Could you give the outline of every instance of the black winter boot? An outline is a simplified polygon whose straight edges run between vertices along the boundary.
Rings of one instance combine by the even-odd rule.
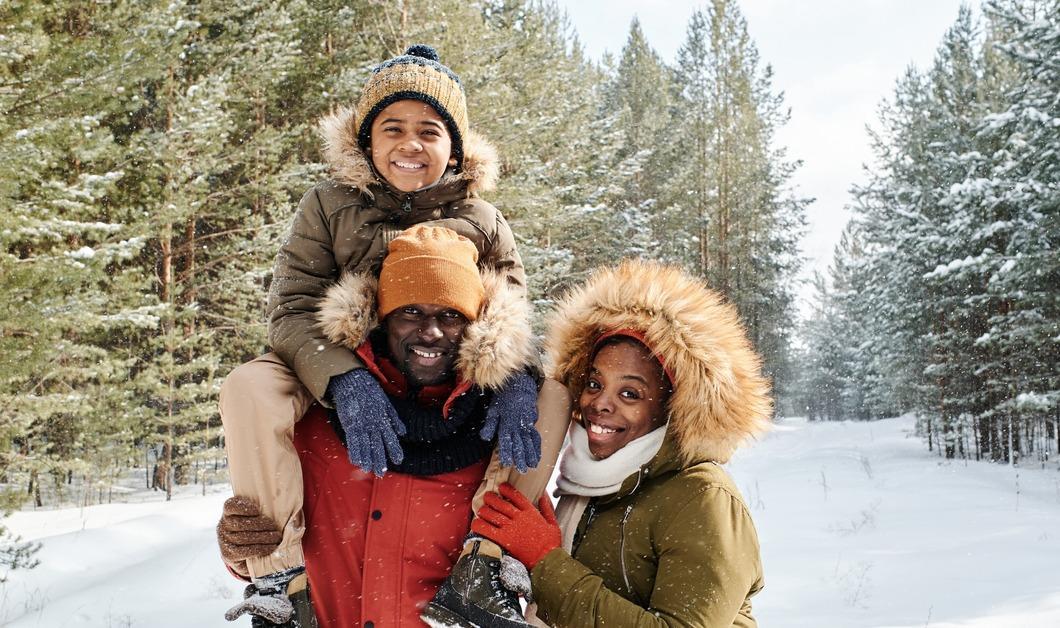
[[[244,600],[225,613],[226,620],[232,621],[245,614],[251,615],[251,628],[318,628],[311,600],[307,577],[302,566],[259,578],[245,588]]]
[[[526,628],[531,625],[525,621],[516,593],[505,588],[500,579],[501,560],[478,552],[483,540],[473,540],[472,550],[460,558],[449,575],[423,613],[420,618],[434,628]]]

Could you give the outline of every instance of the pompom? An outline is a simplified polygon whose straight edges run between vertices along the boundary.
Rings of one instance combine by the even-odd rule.
[[[439,56],[435,48],[425,44],[416,44],[411,46],[405,51],[405,55],[410,56],[414,56],[424,58],[432,61],[439,62]]]

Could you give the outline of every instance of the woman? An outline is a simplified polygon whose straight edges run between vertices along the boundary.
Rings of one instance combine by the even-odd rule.
[[[554,515],[546,495],[540,502],[541,513],[510,485],[490,494],[472,530],[497,542],[531,569],[531,586],[539,618],[554,626],[756,626],[749,599],[763,587],[758,541],[750,514],[733,481],[721,467],[741,442],[767,428],[771,408],[768,387],[735,310],[702,284],[675,269],[650,263],[632,261],[598,273],[564,300],[554,318],[548,342],[556,379],[567,386],[578,402],[570,443],[560,462],[558,515]]]

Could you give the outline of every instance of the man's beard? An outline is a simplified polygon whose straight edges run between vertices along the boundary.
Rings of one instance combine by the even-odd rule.
[[[444,352],[442,358],[445,362],[436,368],[426,368],[421,365],[416,365],[414,361],[418,357],[414,354],[411,344],[403,348],[404,356],[400,363],[399,368],[410,386],[417,388],[442,384],[455,378],[456,370],[456,356],[454,347],[433,346],[432,349]]]

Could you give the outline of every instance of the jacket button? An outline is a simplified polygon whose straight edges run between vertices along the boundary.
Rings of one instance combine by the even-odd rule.
[[[366,621],[364,625],[364,628],[374,628],[374,622],[370,621]]]
[[[383,513],[379,510],[374,510],[371,514],[371,516],[373,520],[377,520],[381,519]]]

